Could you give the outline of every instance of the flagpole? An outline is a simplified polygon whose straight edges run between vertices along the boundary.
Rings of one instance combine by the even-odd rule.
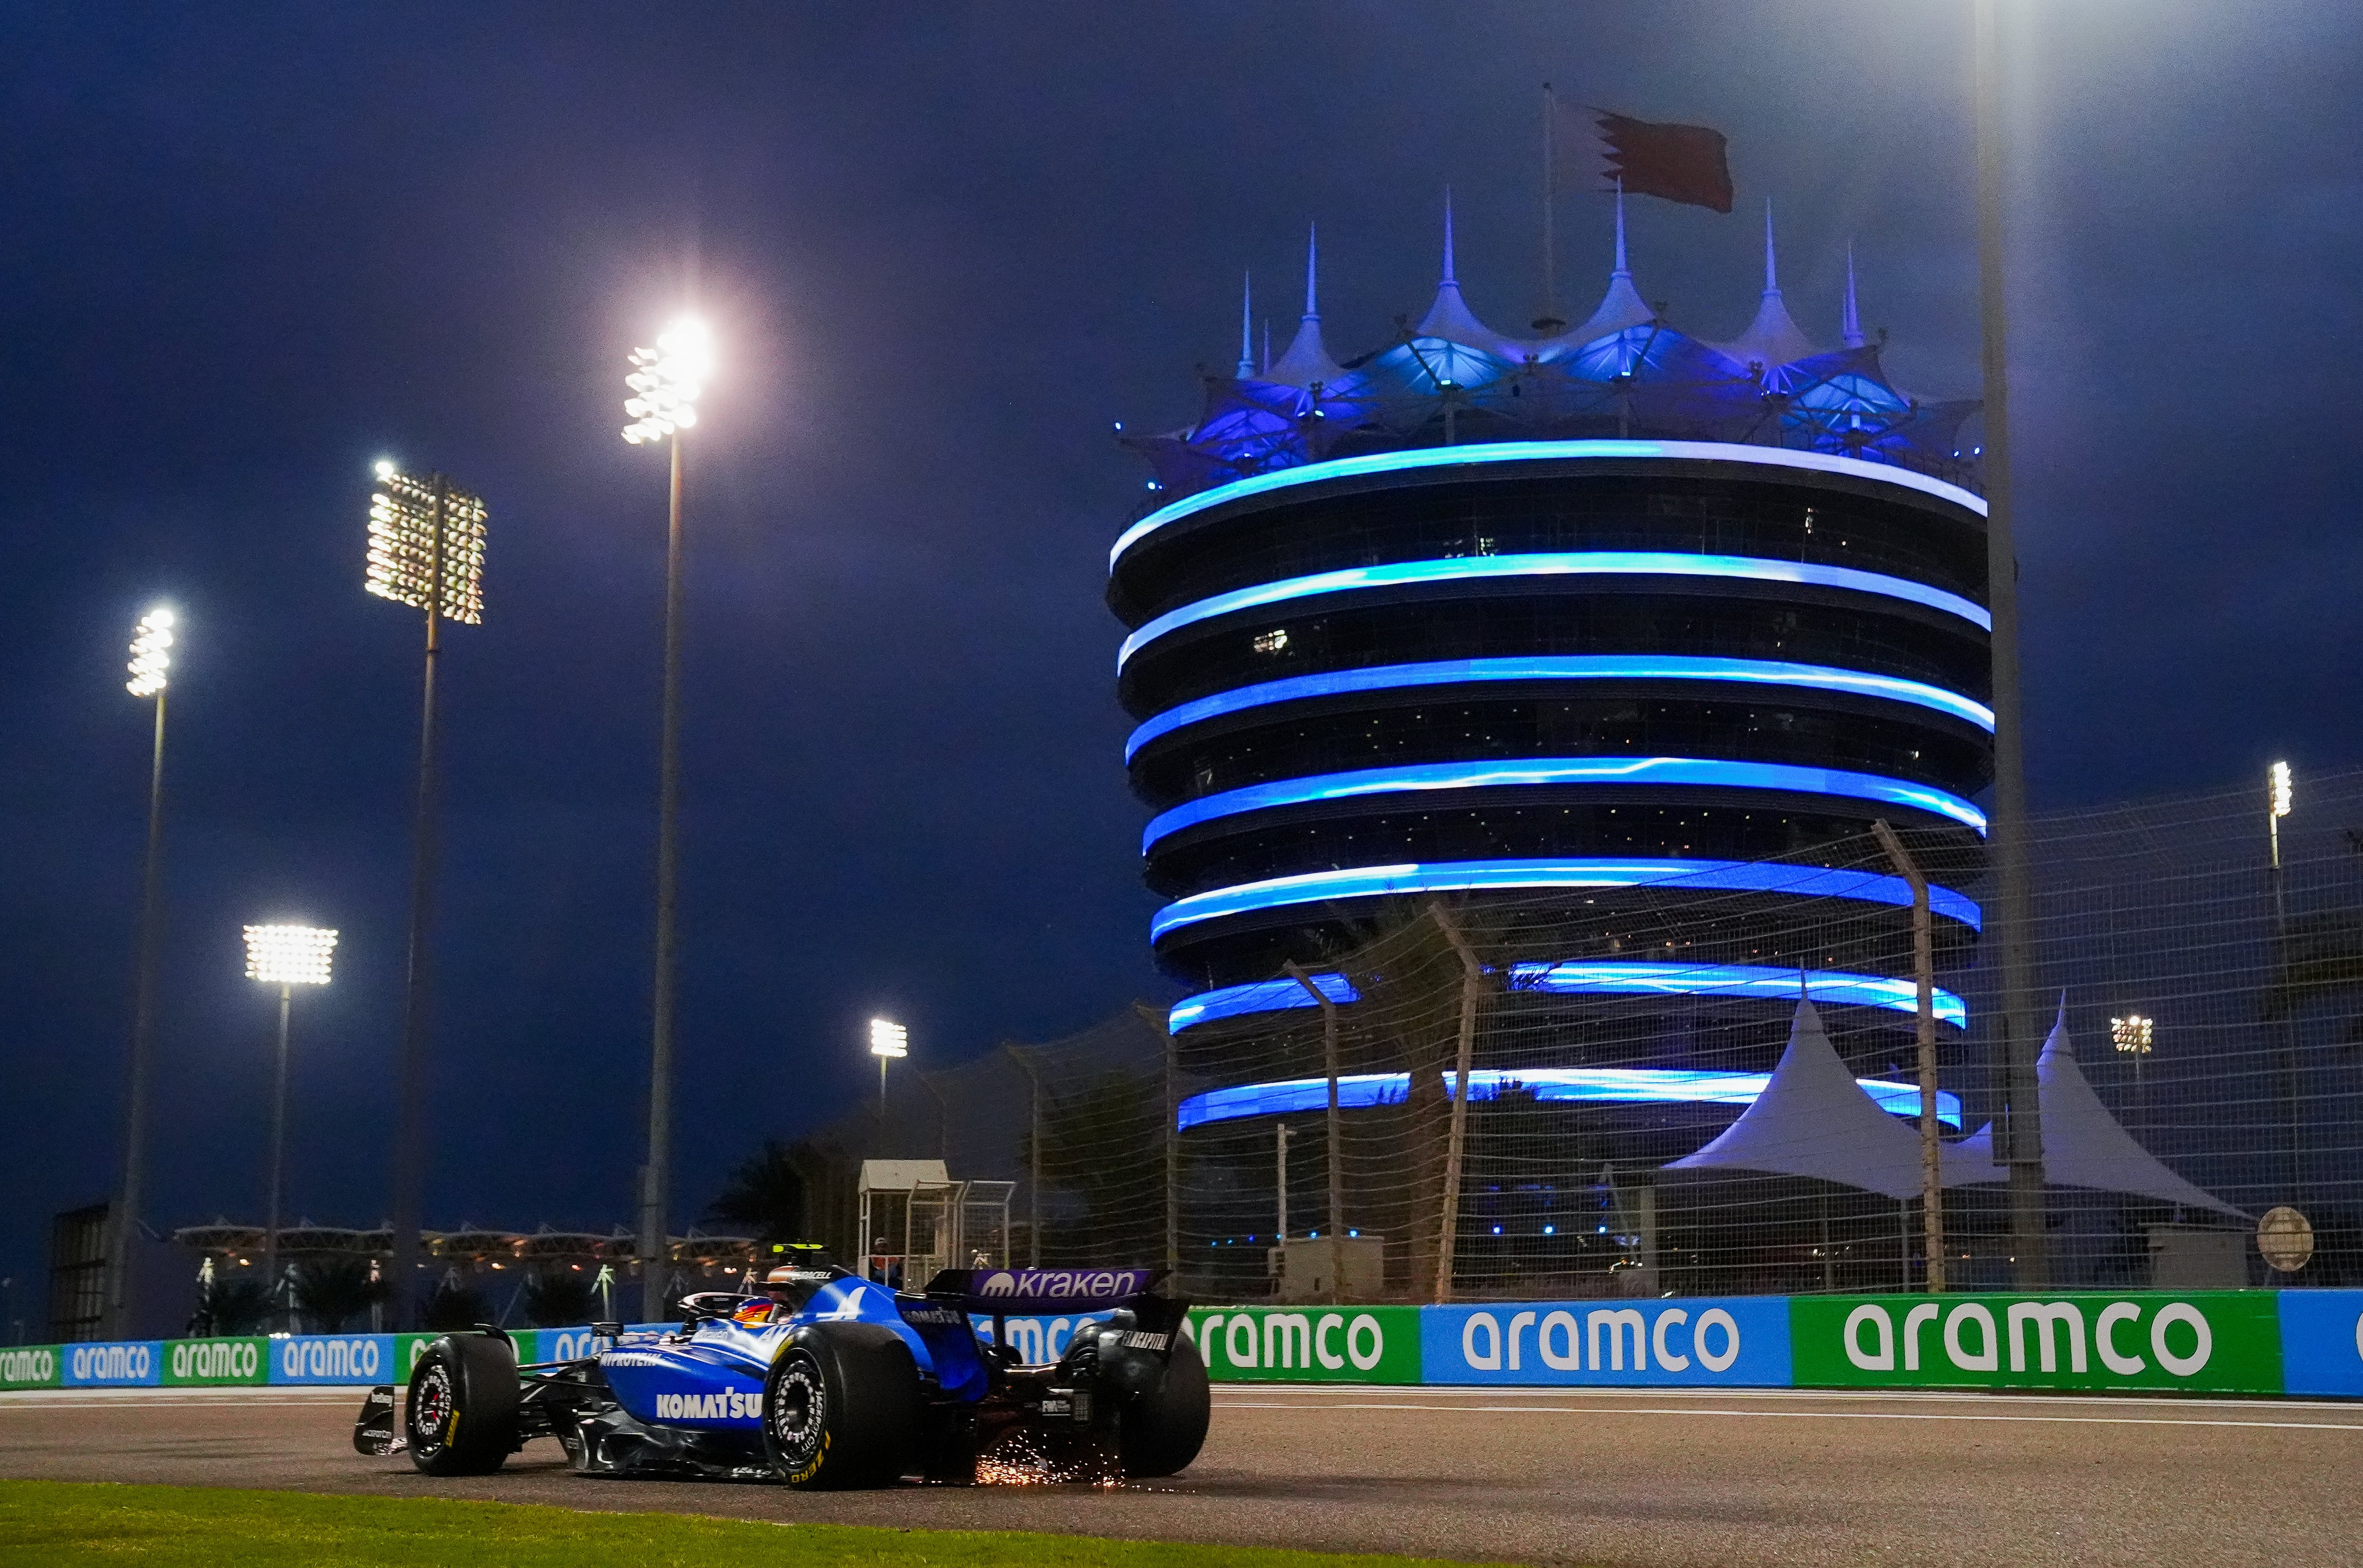
[[[1995,779],[1989,838],[1997,869],[1998,906],[1988,924],[1989,938],[1998,938],[2002,968],[2003,1115],[1997,1118],[1996,1155],[2008,1165],[2014,1284],[2021,1289],[2042,1288],[2047,1282],[2043,1154],[2030,943],[2031,906],[2018,639],[2017,562],[2014,549],[2002,236],[2002,179],[1998,0],[1977,0],[1974,16],[1977,206],[1984,424],[1983,485],[1987,507]]]
[[[1551,83],[1543,84],[1542,150],[1542,308],[1532,325],[1533,329],[1549,336],[1566,326],[1557,309],[1555,278],[1555,157],[1556,128],[1555,97]]]

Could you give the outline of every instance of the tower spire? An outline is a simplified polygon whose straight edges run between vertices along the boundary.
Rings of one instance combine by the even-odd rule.
[[[1317,224],[1308,224],[1308,238],[1305,281],[1305,306],[1302,321],[1308,323],[1319,323],[1317,298]]]
[[[1615,198],[1615,241],[1614,264],[1612,278],[1630,278],[1627,256],[1623,181],[1620,174],[1617,181]]]
[[[1734,341],[1707,345],[1740,364],[1758,366],[1769,386],[1774,371],[1813,354],[1813,346],[1789,316],[1779,284],[1772,206],[1768,197],[1765,213],[1765,285],[1755,318],[1746,332]]]
[[[1867,340],[1860,328],[1853,242],[1849,240],[1847,250],[1847,272],[1842,315],[1842,335],[1847,348],[1856,349],[1862,348]]]
[[[1455,263],[1454,224],[1451,190],[1448,185],[1445,188],[1444,202],[1443,260],[1441,284],[1447,285],[1457,285]]]
[[[1236,377],[1243,381],[1255,375],[1252,344],[1252,270],[1243,272],[1243,288],[1240,348],[1236,369]]]
[[[1317,226],[1309,225],[1305,272],[1305,306],[1299,328],[1286,351],[1269,369],[1262,379],[1306,389],[1317,383],[1335,387],[1346,373],[1329,356],[1323,342],[1317,295]]]

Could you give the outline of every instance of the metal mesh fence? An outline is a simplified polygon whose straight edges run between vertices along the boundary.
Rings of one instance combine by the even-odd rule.
[[[1814,847],[1775,863],[1830,876],[1779,896],[1668,883],[1597,917],[1568,899],[1420,906],[1364,928],[1315,974],[1330,1008],[1286,975],[1251,1009],[1166,1034],[1164,1010],[1139,1006],[1064,1041],[1004,1049],[951,1073],[903,1075],[882,1105],[849,1115],[800,1146],[815,1230],[852,1256],[853,1190],[863,1158],[942,1158],[954,1177],[1015,1181],[1008,1262],[1164,1262],[1201,1298],[1248,1299],[1336,1287],[1362,1298],[1429,1299],[1440,1282],[1457,1296],[1496,1297],[1907,1289],[1924,1281],[1919,1196],[1792,1170],[1676,1166],[1770,1103],[1803,986],[1829,1046],[1881,1116],[1917,1127],[1909,911],[1859,894],[1892,865],[1868,835]],[[2036,958],[2056,1056],[2045,1086],[2050,1283],[2057,1286],[2363,1283],[2363,1167],[2355,1124],[2363,1082],[2363,771],[2300,781],[2295,812],[2269,822],[2263,786],[2048,817],[2035,824]],[[1956,920],[1936,945],[1940,1132],[1969,1171],[1999,1097],[1992,960]],[[1944,1193],[1950,1285],[2002,1286],[2013,1267],[2003,1186],[1991,1174]],[[2253,1218],[2280,1204],[2311,1218],[2317,1251],[2302,1272],[2278,1275],[2255,1254]],[[1790,1124],[1798,1166],[1814,1167],[1830,1129]],[[1470,1074],[1455,1153],[1453,1088],[1465,1030]]]

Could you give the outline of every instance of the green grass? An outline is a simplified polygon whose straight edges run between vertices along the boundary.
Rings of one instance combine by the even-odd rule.
[[[139,1568],[230,1563],[268,1568],[301,1564],[513,1568],[716,1568],[726,1563],[785,1562],[803,1568],[915,1563],[968,1568],[1375,1568],[1414,1562],[1408,1558],[1118,1540],[1029,1533],[914,1530],[815,1524],[776,1524],[658,1514],[605,1514],[496,1503],[76,1483],[0,1481],[0,1566],[106,1565]]]

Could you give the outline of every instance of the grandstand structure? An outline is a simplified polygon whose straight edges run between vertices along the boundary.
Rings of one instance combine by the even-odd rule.
[[[1620,207],[1614,265],[1597,309],[1551,338],[1514,339],[1479,322],[1459,294],[1448,208],[1440,283],[1425,316],[1369,353],[1333,358],[1318,307],[1317,251],[1308,246],[1304,315],[1283,355],[1208,382],[1203,413],[1186,428],[1128,441],[1153,467],[1147,506],[1113,549],[1107,602],[1127,628],[1117,665],[1132,787],[1152,812],[1142,843],[1158,964],[1191,992],[1170,1015],[1186,1068],[1221,1085],[1200,1119],[1279,1114],[1302,1090],[1250,1074],[1270,1032],[1361,996],[1348,959],[1442,898],[1501,979],[1480,1067],[1628,1130],[1654,1127],[1659,1162],[1689,1152],[1734,1114],[1734,1082],[1771,1068],[1802,987],[1850,1059],[1892,1058],[1913,1029],[1907,884],[1869,847],[1874,820],[1897,828],[1931,877],[1940,963],[1958,968],[1975,941],[1991,745],[1984,508],[1959,431],[1974,403],[1925,401],[1897,388],[1861,329],[1850,267],[1838,347],[1816,349],[1785,306],[1768,214],[1764,289],[1748,329],[1726,343],[1688,335],[1645,303],[1629,270]],[[1420,1083],[1364,1073],[1363,1103],[1421,1095]],[[1949,990],[1937,1007],[1949,1043],[1968,1020]]]

